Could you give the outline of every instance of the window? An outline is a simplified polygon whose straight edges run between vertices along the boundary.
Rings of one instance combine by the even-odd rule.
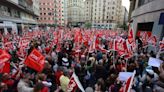
[[[47,9],[50,10],[50,8]]]
[[[50,11],[48,14],[48,15],[52,15]]]
[[[145,0],[139,0],[138,3],[138,7],[144,4],[145,2]]]
[[[114,9],[114,7],[111,8]]]
[[[39,14],[42,15],[42,13]]]
[[[43,19],[46,20],[46,18]]]
[[[46,15],[46,13],[43,14]]]
[[[109,17],[110,16],[107,16],[107,20]]]

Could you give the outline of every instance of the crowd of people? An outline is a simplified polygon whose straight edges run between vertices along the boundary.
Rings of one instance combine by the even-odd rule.
[[[86,92],[121,92],[121,90],[125,84],[125,81],[120,81],[118,77],[120,72],[131,72],[136,71],[132,85],[131,92],[164,92],[164,65],[163,63],[158,67],[149,66],[148,63],[149,57],[153,57],[156,58],[156,52],[151,51],[151,52],[146,51],[142,46],[142,42],[139,38],[135,39],[138,40],[137,49],[133,56],[127,59],[125,56],[120,56],[117,51],[109,50],[109,44],[108,40],[104,39],[104,36],[99,37],[99,40],[102,46],[105,51],[98,49],[93,49],[93,51],[89,51],[90,46],[87,47],[86,45],[78,43],[78,41],[75,42],[75,34],[73,34],[69,37],[67,37],[71,39],[63,40],[58,39],[52,46],[54,38],[54,32],[60,32],[57,30],[66,30],[64,29],[57,29],[49,31],[45,36],[45,33],[36,36],[30,39],[28,46],[24,49],[24,56],[19,54],[20,50],[19,42],[15,39],[23,37],[25,35],[8,34],[11,36],[7,39],[16,43],[12,45],[15,48],[6,50],[11,56],[11,58],[8,62],[10,63],[10,73],[0,73],[0,92],[68,92],[67,90],[70,79],[73,73],[77,75],[79,80]],[[40,72],[38,72],[25,65],[24,62],[27,56],[31,53],[34,48],[38,50],[45,58],[45,62],[43,70]],[[3,42],[6,35],[1,34],[1,49],[5,50],[5,46],[3,46]],[[164,61],[164,57],[163,58],[161,53],[161,55],[159,55],[159,59]],[[75,92],[82,92],[78,87]],[[68,31],[75,33],[72,28]],[[124,35],[123,38],[127,40],[127,35]],[[65,34],[65,31],[61,31]]]

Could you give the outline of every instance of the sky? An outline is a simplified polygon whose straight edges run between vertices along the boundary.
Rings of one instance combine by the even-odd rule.
[[[122,0],[122,5],[125,6],[128,11],[129,11],[129,8],[130,4],[129,0]]]

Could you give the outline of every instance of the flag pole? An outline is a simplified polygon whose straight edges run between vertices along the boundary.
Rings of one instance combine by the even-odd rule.
[[[136,70],[134,70],[132,77],[130,81],[129,87],[127,92],[131,92],[130,91],[132,87],[132,83],[136,73]]]

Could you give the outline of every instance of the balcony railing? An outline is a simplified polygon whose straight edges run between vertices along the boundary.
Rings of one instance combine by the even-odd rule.
[[[18,2],[20,6],[24,7],[25,9],[31,12],[33,12],[33,10],[32,5],[28,5],[26,1],[27,0],[17,0],[20,2]]]

